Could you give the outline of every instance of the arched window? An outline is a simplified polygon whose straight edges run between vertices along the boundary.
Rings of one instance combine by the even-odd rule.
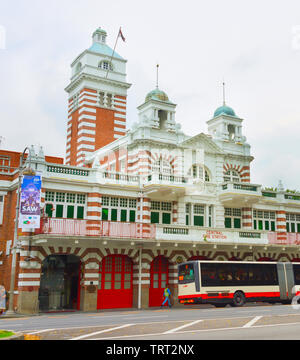
[[[169,161],[165,160],[164,160],[160,157],[159,159],[154,161],[152,164],[152,172],[169,175],[173,174],[173,169]]]
[[[191,176],[195,179],[200,179],[206,182],[210,182],[211,178],[209,171],[202,165],[194,164],[189,171],[189,176]]]
[[[228,171],[224,173],[224,182],[240,182],[240,177],[239,173],[235,170],[228,170]]]
[[[111,63],[112,62],[110,62],[106,60],[103,60],[105,61],[101,61],[99,64],[99,67],[100,69],[113,71],[113,67]]]

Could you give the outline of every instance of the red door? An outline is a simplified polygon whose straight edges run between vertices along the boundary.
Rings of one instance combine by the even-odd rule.
[[[168,278],[168,260],[162,256],[158,256],[152,261],[150,271],[150,277],[149,300],[149,307],[161,306],[164,298],[163,295],[164,289],[168,284],[169,279]]]
[[[132,306],[133,293],[132,288],[133,268],[131,259],[124,255],[109,255],[103,259],[100,267],[98,292],[97,309],[124,308],[131,308]]]

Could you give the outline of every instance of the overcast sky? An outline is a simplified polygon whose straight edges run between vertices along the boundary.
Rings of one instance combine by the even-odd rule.
[[[91,45],[93,31],[99,26],[108,32],[107,44],[113,47],[120,25],[126,40],[125,44],[119,40],[116,51],[127,60],[127,81],[132,84],[128,92],[127,127],[137,120],[137,106],[143,103],[147,93],[156,87],[156,63],[160,64],[159,87],[167,93],[171,101],[177,104],[176,119],[186,134],[193,136],[201,132],[207,133],[206,121],[211,118],[216,108],[222,104],[222,82],[224,77],[226,84],[226,103],[233,108],[238,116],[244,119],[243,130],[255,158],[251,166],[251,182],[276,187],[280,178],[287,189],[300,189],[300,1],[252,0],[188,0],[184,1],[172,0],[115,0],[111,1],[97,0],[32,0],[4,1],[0,2],[0,135],[5,138],[1,148],[19,151],[32,144],[41,144],[46,154],[65,157],[67,111],[67,94],[64,90],[70,80],[70,64],[80,53]]]

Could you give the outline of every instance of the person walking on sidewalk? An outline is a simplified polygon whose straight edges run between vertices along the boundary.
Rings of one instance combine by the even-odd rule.
[[[170,289],[167,286],[164,290],[164,296],[165,298],[162,304],[161,305],[161,309],[164,306],[167,301],[168,301],[168,305],[170,309],[172,306],[170,301],[171,293]]]

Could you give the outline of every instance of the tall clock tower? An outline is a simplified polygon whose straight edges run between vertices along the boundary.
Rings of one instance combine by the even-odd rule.
[[[99,28],[93,33],[92,40],[92,46],[83,52],[75,59],[71,65],[71,69],[72,73],[69,85],[65,89],[69,96],[68,105],[67,139],[66,146],[66,164],[70,165],[79,166],[83,165],[85,156],[125,135],[126,131],[126,114],[127,92],[131,85],[126,82],[126,63],[128,62],[110,48],[106,43],[107,33],[103,29]]]

